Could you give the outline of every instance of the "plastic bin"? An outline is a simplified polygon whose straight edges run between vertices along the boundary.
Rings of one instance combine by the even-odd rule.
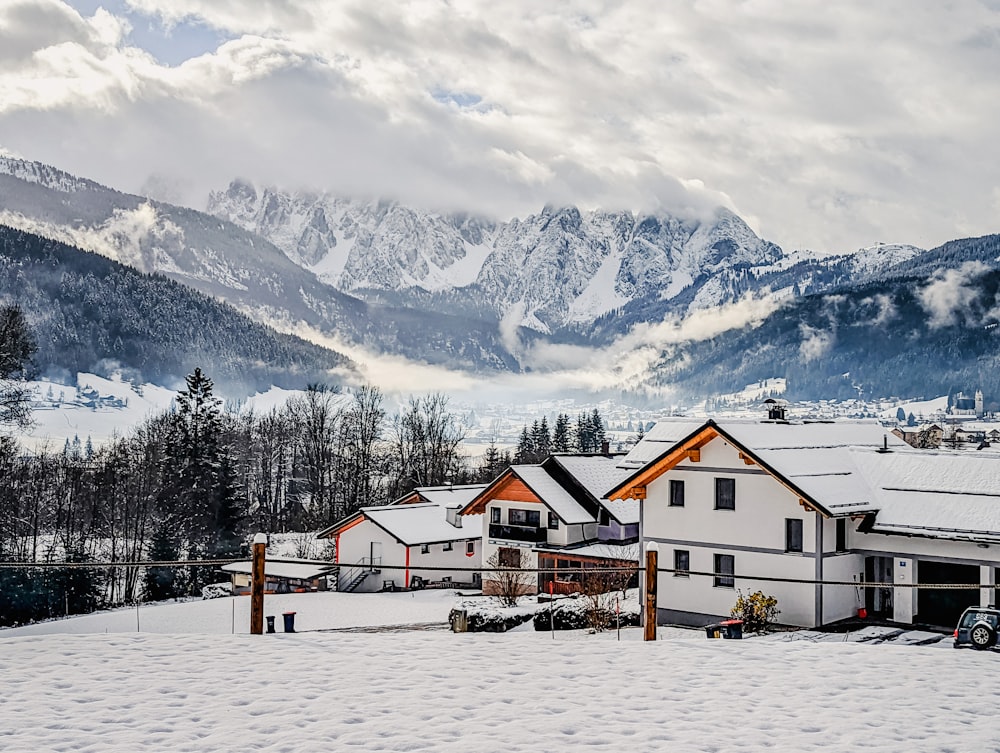
[[[267,624],[266,633],[275,633],[275,623],[276,615],[269,615],[265,617]]]
[[[282,613],[284,624],[284,632],[289,633],[295,633],[294,623],[296,612],[291,611]]]
[[[742,620],[737,620],[733,619],[711,624],[705,626],[706,634],[707,638],[742,639]]]

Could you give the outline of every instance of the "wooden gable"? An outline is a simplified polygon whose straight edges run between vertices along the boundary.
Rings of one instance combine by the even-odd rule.
[[[474,514],[481,514],[485,512],[486,506],[491,500],[500,500],[539,504],[543,504],[541,500],[512,470],[508,469],[468,505],[461,511],[461,515]]]
[[[610,495],[608,499],[633,499],[642,500],[646,498],[646,489],[647,485],[678,465],[682,461],[686,459],[696,462],[700,462],[700,449],[713,439],[719,436],[719,432],[714,425],[709,424],[703,427],[693,435],[673,448],[667,453],[643,468]]]
[[[756,465],[794,495],[802,507],[807,510],[817,512],[826,517],[832,517],[831,513],[813,500],[795,485],[760,459],[748,448],[743,446],[732,437],[718,428],[712,420],[707,424],[659,458],[640,470],[610,494],[608,499],[628,499],[645,500],[647,485],[674,468],[685,459],[700,463],[701,455],[701,448],[717,437],[722,437],[737,450],[739,458],[746,465]]]

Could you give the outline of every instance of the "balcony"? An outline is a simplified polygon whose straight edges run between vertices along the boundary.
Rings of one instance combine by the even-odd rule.
[[[538,543],[547,541],[547,529],[539,527],[530,527],[494,524],[489,524],[489,537],[492,539],[500,539],[525,542]]]

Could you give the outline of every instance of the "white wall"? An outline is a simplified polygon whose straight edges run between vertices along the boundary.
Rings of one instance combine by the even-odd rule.
[[[660,540],[660,567],[674,567],[674,549],[689,550],[691,570],[714,571],[714,553],[733,555],[736,574],[813,579],[815,575],[815,528],[817,514],[802,508],[796,496],[758,467],[745,465],[734,448],[718,437],[702,448],[700,463],[685,460],[649,485],[643,507],[643,541]],[[847,525],[847,548],[858,552],[836,553],[836,520],[827,518],[821,522],[823,542],[823,580],[855,582],[863,572],[866,553],[908,558],[912,563],[911,573],[918,573],[920,557],[966,561],[981,566],[983,585],[991,585],[988,576],[991,567],[1000,567],[1000,545],[983,548],[973,543],[858,532],[858,521],[850,520]],[[726,616],[737,596],[734,589],[714,588],[711,577],[674,578],[670,573],[660,573],[658,608],[710,615]],[[781,623],[804,626],[815,626],[815,587],[810,584],[788,584],[736,578],[736,589],[751,592],[758,589],[778,598]],[[823,588],[823,623],[855,616],[860,601],[854,586],[827,586]],[[736,510],[715,510],[715,481],[717,477],[735,478]],[[785,553],[785,518],[797,518],[803,521],[803,553]],[[896,589],[897,618],[910,622],[915,609],[916,589]],[[685,481],[685,507],[669,507],[669,479]],[[984,588],[984,600],[990,592]]]
[[[444,551],[444,544],[430,544],[428,554],[422,554],[420,545],[410,547],[410,569],[405,569],[407,548],[383,529],[367,519],[340,535],[338,563],[341,567],[341,587],[346,586],[345,578],[350,567],[364,558],[369,558],[371,542],[376,541],[382,543],[382,564],[396,566],[371,575],[357,588],[355,592],[372,592],[382,590],[389,580],[398,588],[408,587],[413,574],[419,576],[426,581],[439,581],[449,576],[456,582],[473,582],[473,572],[446,572],[429,570],[433,567],[480,568],[482,563],[482,540],[474,539],[475,553],[472,557],[466,556],[466,541],[454,541],[452,551]]]
[[[449,572],[429,569],[435,567],[449,567],[462,568],[471,567],[480,568],[482,564],[482,540],[477,539],[473,541],[476,553],[472,556],[466,556],[466,541],[453,542],[451,551],[445,550],[445,545],[440,543],[428,545],[429,552],[423,555],[420,544],[410,547],[410,564],[409,575],[411,579],[415,575],[420,577],[425,581],[441,581],[448,578],[457,583],[471,583],[473,579],[473,572]],[[393,579],[398,587],[407,587],[410,581],[405,579],[405,571],[383,572],[383,579]]]
[[[338,542],[338,563],[341,569],[339,588],[344,588],[347,584],[346,580],[349,576],[348,569],[363,559],[368,559],[371,554],[371,545],[373,541],[382,543],[382,564],[403,565],[405,561],[405,547],[383,529],[366,519],[357,525],[340,534]],[[355,592],[374,592],[382,589],[385,580],[393,580],[398,584],[402,584],[403,572],[396,570],[382,570],[381,573],[373,573],[357,588]]]
[[[674,567],[674,549],[687,549],[690,553],[690,568],[695,571],[714,572],[714,554],[733,555],[736,574],[813,579],[815,575],[815,514],[802,507],[795,496],[756,466],[748,466],[739,458],[738,451],[720,437],[702,448],[700,462],[685,461],[649,485],[643,507],[643,537],[677,542],[660,544],[660,567]],[[810,584],[794,584],[736,578],[736,588],[716,588],[709,576],[674,577],[671,573],[660,573],[658,608],[713,615],[726,616],[736,601],[738,590],[748,593],[758,590],[777,598],[780,611],[779,622],[812,627],[815,622],[815,588]],[[716,477],[735,478],[735,510],[715,510],[715,481]],[[802,553],[785,553],[785,518],[802,520]],[[669,479],[679,479],[685,482],[685,506],[669,507]]]
[[[865,593],[854,586],[823,586],[823,622],[827,623],[856,616],[858,608],[865,606]],[[864,557],[856,554],[844,553],[825,557],[823,563],[823,581],[861,582],[864,572]],[[829,546],[833,548],[832,540]]]

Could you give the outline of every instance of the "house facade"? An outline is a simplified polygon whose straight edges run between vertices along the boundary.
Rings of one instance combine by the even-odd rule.
[[[338,591],[369,592],[431,586],[479,586],[479,571],[482,561],[482,527],[478,516],[459,516],[459,512],[472,497],[484,489],[484,485],[455,487],[438,487],[414,492],[389,505],[363,508],[319,533],[317,537],[334,539],[335,545],[336,582]],[[431,498],[438,502],[422,501]]]
[[[552,455],[539,465],[512,465],[463,509],[462,514],[482,516],[483,588],[485,593],[495,592],[497,586],[488,566],[552,569],[525,583],[524,591],[531,593],[542,592],[568,593],[580,590],[583,578],[580,569],[602,566],[634,566],[638,558],[638,505],[632,500],[611,501],[604,497],[603,490],[627,473],[617,466],[617,457],[608,455]]]
[[[637,499],[641,506],[642,543],[657,542],[660,553],[658,600],[660,621],[683,624],[704,624],[728,615],[738,593],[760,590],[777,598],[782,623],[811,628],[855,616],[862,607],[873,615],[903,623],[950,624],[966,605],[994,603],[1000,555],[1000,455],[914,451],[873,423],[858,422],[797,424],[785,421],[665,422],[658,423],[620,463],[631,475],[607,492],[610,499]],[[913,589],[914,583],[963,584],[965,589]]]

